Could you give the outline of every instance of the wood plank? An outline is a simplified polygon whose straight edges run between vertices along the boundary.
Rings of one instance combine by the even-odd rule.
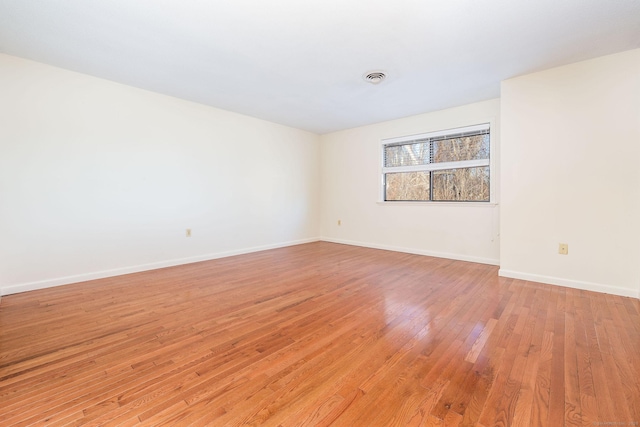
[[[573,425],[578,426],[583,425],[580,393],[578,361],[576,339],[576,322],[575,317],[576,309],[573,296],[577,292],[573,290],[567,290],[567,298],[565,310],[565,332],[564,336],[565,340],[564,345],[565,354],[564,361],[564,403],[565,407],[564,422],[567,427]]]
[[[479,355],[494,329],[498,319],[490,318],[487,322],[481,333],[476,340],[473,345],[470,351],[466,355],[464,360],[473,363],[475,363]]]
[[[531,418],[531,410],[533,403],[536,380],[540,363],[544,333],[544,329],[546,317],[546,312],[545,308],[547,292],[539,288],[536,292],[536,299],[530,313],[533,318],[533,328],[531,332],[531,340],[530,345],[526,353],[526,363],[524,369],[521,386],[517,398],[513,413],[513,426],[527,426],[532,425]],[[523,339],[521,345],[526,344]]]
[[[552,350],[551,373],[549,388],[549,425],[554,426],[559,425],[563,425],[565,421],[565,391],[564,372],[565,350],[564,346],[565,328],[565,306],[566,288],[560,288],[556,306],[556,314],[554,318],[555,322],[553,332],[553,345]]]
[[[582,309],[582,293],[580,292],[574,296],[575,318],[575,336],[576,354],[578,374],[578,381],[580,389],[580,403],[582,419],[583,424],[592,425],[597,421],[597,411],[593,381],[593,377],[585,326],[585,321]]]

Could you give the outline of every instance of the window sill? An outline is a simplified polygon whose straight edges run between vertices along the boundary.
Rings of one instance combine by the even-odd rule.
[[[418,201],[377,201],[376,204],[386,206],[444,206],[448,207],[452,206],[461,207],[480,207],[484,208],[491,207],[495,207],[499,205],[497,202],[440,202]]]

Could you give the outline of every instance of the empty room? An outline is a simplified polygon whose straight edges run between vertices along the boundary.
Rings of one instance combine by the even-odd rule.
[[[193,0],[86,1],[0,0],[0,426],[501,426],[640,426],[640,4],[637,0],[491,1],[240,0],[233,2]]]

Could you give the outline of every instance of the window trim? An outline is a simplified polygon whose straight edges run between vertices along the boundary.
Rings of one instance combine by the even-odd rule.
[[[490,159],[480,159],[476,160],[471,160],[451,162],[430,163],[426,165],[391,167],[382,167],[382,174],[389,173],[415,172],[418,171],[434,171],[452,169],[458,169],[474,167],[481,167],[490,166]]]
[[[463,126],[430,132],[383,139],[381,141],[382,145],[388,145],[401,143],[413,140],[431,138],[435,138],[447,135],[481,131],[482,130],[491,129],[492,125],[491,121],[484,121],[483,123],[475,125]]]
[[[478,120],[479,124],[471,125],[466,125],[417,134],[381,139],[379,146],[379,187],[377,204],[384,205],[408,205],[451,206],[455,205],[478,206],[494,206],[498,204],[496,195],[497,181],[497,176],[495,164],[497,139],[495,123],[494,119]],[[455,201],[449,200],[443,201],[435,200],[385,200],[385,174],[397,172],[434,171],[471,167],[489,167],[490,182],[489,187],[489,201]],[[428,138],[430,139],[448,135],[480,131],[488,129],[490,134],[489,159],[482,159],[452,162],[432,163],[416,166],[384,167],[384,152],[386,146],[400,144],[411,141]]]

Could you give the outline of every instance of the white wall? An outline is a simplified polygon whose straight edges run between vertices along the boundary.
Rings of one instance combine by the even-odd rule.
[[[318,239],[319,217],[319,137],[314,134],[5,55],[0,55],[0,293],[9,293],[59,284]],[[185,238],[185,228],[192,228],[193,237]]]
[[[501,263],[500,275],[555,284],[640,297],[640,137],[640,50],[635,50],[503,81],[502,98],[320,136],[310,133],[0,54],[0,295],[54,285],[315,240],[322,236],[324,240],[496,264]],[[481,123],[493,119],[494,187],[494,204],[380,204],[380,139]],[[569,256],[557,255],[557,244],[569,243]],[[194,230],[191,239],[184,236],[186,227]]]
[[[499,263],[498,210],[496,204],[414,203],[380,203],[380,189],[381,139],[409,135],[493,121],[492,138],[496,149],[492,155],[493,160],[497,162],[497,149],[500,135],[498,122],[500,102],[496,99],[464,106],[323,135],[321,139],[322,164],[321,169],[321,235],[324,240],[380,248],[495,264]],[[492,180],[497,183],[497,166]],[[339,219],[343,225],[336,225]],[[496,202],[498,194],[494,191]]]
[[[501,275],[624,295],[640,297],[640,151],[640,50],[634,50],[503,81],[501,91]],[[569,254],[565,256],[557,254],[560,242],[569,244]]]

